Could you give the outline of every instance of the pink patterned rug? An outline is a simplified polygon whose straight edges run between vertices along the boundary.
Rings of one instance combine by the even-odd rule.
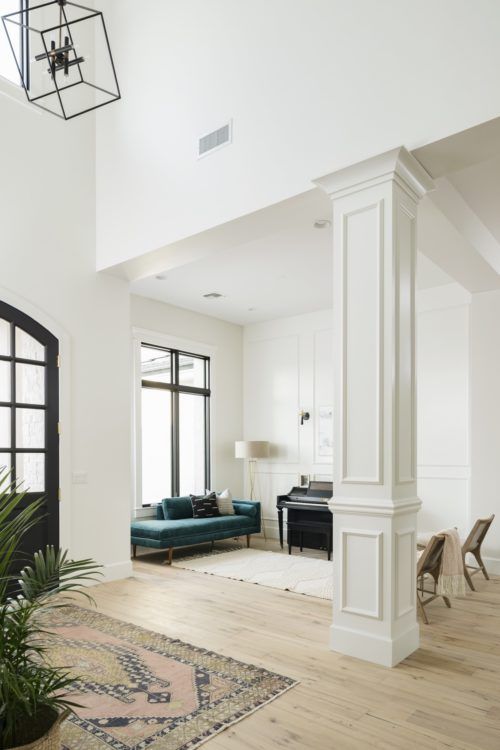
[[[61,666],[71,665],[75,676],[73,700],[82,705],[63,727],[63,749],[72,750],[192,750],[216,734],[278,697],[297,683],[291,679],[182,642],[79,607],[71,607],[53,611],[47,624],[53,634],[50,655],[51,661]]]

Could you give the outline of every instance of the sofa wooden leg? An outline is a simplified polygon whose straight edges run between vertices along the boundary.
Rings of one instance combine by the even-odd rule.
[[[247,544],[247,548],[251,547],[250,546],[250,535],[248,535],[250,534],[246,535]]]
[[[135,544],[133,544],[133,558],[136,558],[137,556],[137,545]]]
[[[169,547],[167,551],[167,563],[168,565],[172,565],[173,555],[173,547]]]

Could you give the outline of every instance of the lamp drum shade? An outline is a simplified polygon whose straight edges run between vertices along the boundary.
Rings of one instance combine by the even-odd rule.
[[[269,441],[235,441],[235,458],[252,459],[267,458],[269,455]]]

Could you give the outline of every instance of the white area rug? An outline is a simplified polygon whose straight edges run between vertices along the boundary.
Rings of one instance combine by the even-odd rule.
[[[189,560],[182,560],[172,563],[177,567],[199,572],[247,582],[323,599],[332,599],[333,591],[333,563],[325,560],[252,549],[242,549],[213,556],[209,555]]]

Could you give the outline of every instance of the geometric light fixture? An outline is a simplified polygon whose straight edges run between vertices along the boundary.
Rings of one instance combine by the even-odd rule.
[[[106,28],[102,12],[64,0],[52,1],[4,15],[2,20],[27,98],[32,103],[64,119],[68,120],[120,99],[120,92]]]

